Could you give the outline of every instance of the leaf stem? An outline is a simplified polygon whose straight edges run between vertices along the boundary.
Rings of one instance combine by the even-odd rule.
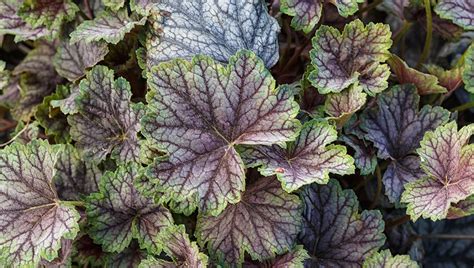
[[[452,112],[457,111],[455,112],[459,112],[469,109],[474,108],[474,101],[471,101],[455,107],[449,110]]]
[[[369,209],[371,209],[375,208],[378,203],[379,198],[382,190],[382,176],[380,167],[377,164],[375,172],[377,180],[377,190],[375,194],[374,198],[370,206],[369,205]]]
[[[74,206],[81,207],[85,207],[85,202],[81,201],[65,201],[61,200],[60,203],[62,204]]]
[[[406,20],[405,20],[402,26],[397,32],[394,36],[393,39],[393,43],[392,47],[395,47],[406,34],[413,24],[413,23]]]
[[[425,42],[422,54],[419,59],[417,63],[415,69],[419,69],[429,56],[432,38],[432,22],[431,5],[430,0],[424,0],[425,9],[426,15],[426,35]]]

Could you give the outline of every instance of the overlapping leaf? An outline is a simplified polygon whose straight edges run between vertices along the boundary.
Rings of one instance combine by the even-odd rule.
[[[60,152],[55,166],[56,172],[54,177],[54,181],[59,197],[63,200],[80,200],[84,197],[94,192],[97,192],[100,178],[102,173],[97,166],[92,163],[84,161],[79,153],[72,145],[69,144],[65,146],[64,150]]]
[[[365,259],[375,252],[384,244],[385,238],[383,233],[384,225],[380,211],[363,211],[360,215],[358,212],[358,202],[355,193],[351,190],[342,190],[338,182],[334,180],[330,180],[327,185],[323,185],[313,184],[305,188],[300,194],[304,204],[303,219],[303,228],[299,236],[300,241],[308,251],[311,256],[306,262],[306,267],[360,267]]]
[[[135,26],[145,24],[146,18],[138,20],[129,17],[126,9],[121,9],[115,12],[113,11],[103,11],[93,20],[85,21],[76,28],[75,31],[70,34],[71,42],[74,43],[81,41],[86,42],[91,42],[103,40],[108,43],[116,44],[124,38],[125,34],[131,31]]]
[[[119,253],[111,254],[107,257],[105,263],[104,267],[125,268],[137,268],[143,260],[145,260],[147,256],[146,251],[141,249],[136,241],[132,241],[129,247]]]
[[[95,242],[102,244],[104,250],[111,252],[119,252],[128,247],[134,237],[138,239],[140,246],[154,252],[161,252],[163,245],[161,240],[158,235],[162,229],[172,224],[173,220],[169,211],[161,205],[155,204],[152,199],[141,196],[137,189],[133,186],[134,180],[142,176],[138,165],[134,164],[121,165],[114,173],[108,171],[102,177],[99,185],[100,193],[92,194],[88,200],[87,207],[87,213],[89,221],[92,225],[90,233]]]
[[[280,143],[294,139],[300,123],[294,119],[298,109],[291,96],[285,92],[274,89],[275,82],[261,60],[249,51],[241,51],[231,58],[226,69],[207,56],[196,56],[192,62],[177,60],[159,65],[149,73],[148,82],[151,91],[147,94],[148,114],[142,121],[144,135],[169,153],[169,161],[152,163],[147,174],[157,184],[160,191],[179,202],[185,200],[196,194],[201,212],[217,215],[224,209],[228,202],[237,203],[244,188],[244,167],[241,158],[234,148],[236,144],[251,145],[259,144],[266,145]]]
[[[54,108],[59,108],[63,114],[73,114],[78,112],[78,106],[75,100],[79,97],[80,93],[80,87],[76,85],[69,86],[71,87],[63,86],[59,86],[56,91],[56,92],[50,100],[49,105]]]
[[[355,20],[345,26],[344,30],[341,34],[337,29],[324,25],[319,28],[313,40],[313,49],[310,53],[311,61],[315,69],[310,75],[309,79],[313,85],[323,94],[334,92],[340,92],[354,83],[358,82],[369,95],[373,95],[384,90],[388,85],[387,80],[390,73],[387,65],[381,63],[385,61],[389,55],[388,50],[392,44],[390,31],[388,25],[370,23],[366,26],[359,20]]]
[[[435,12],[442,18],[448,19],[453,21],[453,22],[467,30],[474,30],[474,5],[468,0],[440,0],[438,4],[435,7]]]
[[[452,203],[456,203],[467,198],[474,193],[474,145],[466,145],[474,131],[474,125],[467,126],[458,131],[456,122],[453,121],[432,131],[427,132],[420,143],[421,147],[417,151],[421,159],[421,166],[427,175],[405,185],[405,192],[403,193],[401,201],[407,203],[407,213],[415,220],[420,217],[437,220],[446,218],[449,209]]]
[[[401,59],[395,55],[391,55],[388,61],[393,72],[395,73],[400,84],[414,84],[418,90],[418,94],[423,95],[441,93],[446,93],[447,89],[439,85],[439,82],[437,77],[433,75],[424,73],[410,67]]]
[[[291,22],[292,27],[293,27],[297,30],[302,30],[306,33],[310,32],[320,20],[325,0],[282,0],[280,8],[281,12],[294,17]],[[363,0],[337,0],[332,2],[337,8],[340,15],[344,17],[347,17],[354,14],[358,9],[358,3],[363,3]]]
[[[218,216],[199,216],[196,230],[196,234],[201,245],[207,244],[209,251],[221,261],[237,266],[243,262],[245,251],[255,260],[263,260],[288,251],[293,245],[301,226],[301,203],[297,196],[284,192],[281,188],[278,181],[273,177],[264,177],[251,184],[242,197],[242,201],[236,204],[230,205]]]
[[[151,10],[156,7],[156,4],[160,1],[158,0],[131,0],[130,2],[130,6],[131,10],[136,12],[141,15],[146,16],[148,16],[149,15]]]
[[[108,52],[107,44],[94,42],[89,43],[82,41],[80,41],[74,44],[69,44],[69,42],[63,42],[54,57],[53,62],[57,72],[62,76],[71,81],[75,81],[85,75],[86,69],[92,67],[104,59],[105,56]]]
[[[339,93],[333,93],[328,95],[325,102],[325,112],[337,121],[338,126],[342,126],[349,120],[353,113],[359,110],[366,103],[367,94],[363,93],[363,88],[355,84],[347,89]]]
[[[426,131],[433,130],[438,126],[448,121],[450,113],[446,110],[440,107],[424,106],[419,112],[419,97],[414,86],[406,86],[394,86],[390,90],[379,95],[377,101],[378,107],[369,111],[364,114],[361,127],[367,132],[366,138],[373,142],[378,151],[378,157],[391,160],[391,161],[383,177],[383,181],[385,185],[386,193],[391,202],[399,202],[402,191],[405,184],[418,178],[423,174],[419,166],[419,157],[412,155],[418,146],[423,136]]]
[[[170,0],[159,0],[157,6],[162,12],[154,18],[159,22],[156,26],[155,32],[149,35],[147,60],[152,66],[164,61],[177,58],[190,58],[199,54],[207,55],[220,62],[226,62],[238,51],[244,49],[251,50],[261,58],[267,67],[272,67],[278,60],[278,41],[277,36],[279,29],[277,21],[269,15],[264,2],[256,0],[248,1],[231,1],[197,0],[180,1]]]
[[[76,147],[82,150],[87,157],[91,157],[97,160],[103,160],[110,153],[113,158],[122,162],[139,161],[139,147],[137,134],[140,127],[139,121],[143,110],[142,106],[138,104],[132,104],[130,100],[132,94],[129,83],[121,77],[115,80],[113,71],[104,66],[95,66],[87,75],[86,79],[81,81],[79,96],[75,99],[79,112],[68,116],[68,121],[71,126],[71,135],[73,139],[77,141]]]
[[[307,251],[301,245],[297,245],[294,249],[282,255],[280,255],[271,260],[266,260],[262,262],[252,261],[246,261],[243,265],[243,267],[250,268],[285,268],[289,267],[294,268],[304,268],[304,261],[309,258]]]
[[[309,122],[304,125],[298,138],[293,142],[288,143],[285,150],[278,145],[247,147],[243,153],[244,162],[250,167],[261,166],[259,170],[262,175],[267,176],[276,175],[281,182],[284,190],[288,192],[294,191],[306,184],[315,183],[325,184],[329,179],[329,173],[333,173],[342,175],[354,173],[354,160],[347,154],[345,146],[330,144],[337,139],[337,130],[326,122]]]
[[[468,49],[465,55],[465,67],[462,76],[463,81],[465,85],[465,89],[470,92],[474,94],[474,45],[471,45]]]
[[[61,238],[73,239],[79,230],[78,222],[79,214],[73,207],[60,201],[53,185],[53,178],[55,174],[55,165],[57,161],[59,147],[49,145],[46,141],[33,141],[26,145],[15,143],[5,148],[0,151],[0,247],[3,265],[8,267],[12,264],[31,267],[36,266],[42,258],[50,261],[58,256],[58,250],[61,245]]]
[[[55,35],[59,32],[63,23],[74,19],[76,12],[80,10],[73,1],[69,0],[33,0],[29,1],[24,1],[18,13],[20,17],[30,25],[34,29],[41,27],[45,27]]]
[[[44,27],[40,27],[34,28],[29,25],[21,18],[17,14],[20,7],[23,1],[9,0],[0,0],[0,34],[10,34],[15,35],[15,41],[18,42],[26,40],[35,40],[45,36],[49,35],[49,31]]]
[[[438,79],[440,87],[441,86],[447,89],[449,91],[447,92],[452,92],[458,88],[462,83],[462,74],[464,70],[463,66],[456,66],[451,69],[447,70],[443,69],[443,68],[436,65],[427,65],[425,66],[430,74],[436,76]]]
[[[204,254],[199,252],[199,249],[196,243],[190,241],[183,225],[177,226],[173,225],[166,228],[160,236],[164,243],[164,250],[173,260],[173,262],[155,258],[151,255],[148,259],[141,262],[140,267],[144,268],[163,267],[183,267],[203,268],[207,267],[208,257]]]
[[[474,195],[472,195],[467,198],[455,204],[454,205],[453,203],[448,212],[447,219],[455,219],[465,217],[470,215],[474,215]]]
[[[406,255],[400,255],[392,256],[390,250],[385,250],[376,253],[365,260],[363,264],[363,268],[394,268],[398,267],[411,268],[419,268],[418,264],[414,261],[410,259],[410,256]]]

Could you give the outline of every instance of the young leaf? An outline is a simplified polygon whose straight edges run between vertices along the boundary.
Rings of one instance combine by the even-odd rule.
[[[360,215],[358,212],[359,205],[355,193],[351,190],[342,190],[338,182],[334,180],[330,180],[327,185],[323,185],[313,184],[303,189],[301,196],[304,204],[303,217],[303,228],[299,236],[300,241],[310,253],[311,257],[305,264],[309,267],[360,267],[365,259],[378,250],[385,243],[385,237],[383,233],[384,227],[384,223],[380,211],[363,211]]]
[[[82,150],[87,157],[91,157],[95,160],[103,160],[110,152],[112,157],[122,162],[138,161],[139,155],[139,147],[137,134],[140,128],[139,122],[143,109],[141,105],[137,104],[132,104],[130,100],[132,94],[129,83],[121,77],[115,80],[113,71],[104,66],[95,66],[87,75],[86,79],[82,80],[80,84],[80,93],[76,100],[79,112],[68,116],[68,121],[71,126],[71,135],[73,139],[77,141],[76,147]]]
[[[44,27],[33,28],[20,18],[17,13],[23,1],[11,0],[0,0],[0,34],[10,34],[15,35],[15,42],[18,42],[26,40],[35,40],[45,36],[49,35],[49,31]]]
[[[446,70],[439,66],[432,64],[430,64],[425,66],[425,67],[431,75],[432,75],[436,76],[439,81],[439,85],[447,89],[449,91],[447,92],[452,92],[458,88],[462,83],[462,74],[464,70],[463,66],[458,67],[458,66],[453,67],[452,69]]]
[[[356,20],[346,25],[342,34],[336,29],[329,26],[321,25],[312,41],[313,45],[313,49],[310,53],[311,61],[315,69],[310,75],[309,79],[313,85],[318,89],[320,93],[325,94],[332,92],[340,92],[354,83],[358,82],[367,93],[372,96],[379,92],[383,91],[388,85],[387,80],[390,73],[387,65],[380,63],[385,61],[389,55],[388,50],[392,44],[390,31],[388,25],[370,23],[365,26],[360,20]]]
[[[438,4],[435,7],[435,12],[442,18],[452,20],[456,24],[462,27],[467,30],[474,30],[474,6],[470,0],[440,0]]]
[[[189,59],[196,55],[207,55],[220,62],[227,62],[232,55],[241,49],[251,50],[260,57],[268,68],[272,67],[278,60],[278,38],[279,26],[276,20],[269,15],[263,1],[231,1],[195,0],[180,1],[170,0],[160,0],[156,6],[162,13],[156,17],[159,23],[155,34],[149,37],[148,59],[151,67],[161,62],[177,58],[185,58]],[[163,12],[167,12],[169,16],[163,15]]]
[[[196,194],[201,212],[217,215],[224,209],[228,202],[237,203],[240,199],[240,192],[244,190],[244,166],[241,158],[234,148],[237,144],[250,145],[260,144],[267,145],[285,142],[295,138],[296,131],[299,127],[299,121],[295,119],[298,109],[297,105],[286,92],[279,92],[274,88],[275,82],[261,60],[250,51],[240,51],[230,59],[228,66],[224,67],[207,56],[196,56],[192,62],[176,60],[158,65],[148,75],[148,85],[150,89],[147,95],[148,113],[142,121],[144,136],[169,153],[169,161],[152,163],[147,174],[163,193],[179,202],[185,200],[190,196]]]
[[[55,35],[60,31],[63,23],[74,19],[76,12],[80,10],[73,1],[69,0],[32,0],[28,1],[24,1],[18,12],[19,16],[33,28],[45,27]]]
[[[437,77],[433,75],[423,73],[417,70],[410,67],[401,59],[397,55],[392,54],[388,61],[389,64],[392,70],[396,75],[399,83],[402,84],[413,84],[416,86],[419,95],[435,94],[440,93],[445,93],[448,91],[443,87],[438,84],[439,82]]]
[[[44,141],[35,140],[26,145],[14,143],[0,151],[0,212],[1,216],[0,227],[0,249],[3,265],[8,266],[12,264],[20,266],[32,267],[37,266],[41,258],[51,261],[58,256],[58,250],[61,245],[61,238],[73,239],[79,230],[78,222],[79,214],[73,207],[60,201],[53,185],[53,180],[59,147],[50,145]]]
[[[414,86],[408,86],[394,86],[389,90],[379,95],[377,99],[377,108],[368,111],[363,114],[361,128],[366,131],[366,138],[374,143],[374,145],[378,150],[378,158],[391,160],[389,165],[383,177],[383,181],[386,189],[386,194],[391,202],[398,203],[405,184],[418,178],[423,174],[419,167],[419,161],[418,157],[411,155],[414,151],[418,147],[423,136],[426,131],[433,130],[440,125],[446,123],[449,119],[450,112],[440,107],[425,106],[419,111],[419,97]]]
[[[66,144],[64,150],[60,152],[58,159],[55,166],[56,170],[57,170],[54,177],[54,181],[59,197],[63,200],[80,200],[84,197],[94,192],[98,191],[99,180],[102,174],[102,173],[94,163],[84,161],[75,147],[69,144]]]
[[[465,67],[462,76],[463,81],[465,85],[465,89],[469,92],[474,94],[474,45],[471,45],[468,49],[465,55]]]
[[[328,94],[324,105],[325,107],[325,112],[331,116],[331,118],[336,119],[338,126],[344,125],[350,117],[364,105],[366,101],[367,94],[363,93],[363,89],[361,86],[354,84],[347,89],[339,93]]]
[[[108,43],[116,44],[124,38],[125,34],[131,31],[136,25],[143,25],[146,21],[146,17],[139,20],[135,20],[129,17],[126,9],[121,9],[115,12],[111,11],[103,11],[93,20],[85,21],[76,28],[75,31],[70,34],[72,44],[80,41],[87,42],[91,42],[103,40]]]
[[[195,234],[203,247],[206,243],[209,251],[221,261],[238,267],[243,261],[245,251],[255,260],[263,260],[288,251],[293,245],[301,226],[301,203],[297,196],[284,192],[275,177],[264,177],[250,185],[242,197],[242,201],[226,208],[223,213],[216,217],[199,215]]]
[[[437,220],[446,218],[449,209],[452,203],[456,203],[467,198],[474,193],[474,145],[466,145],[470,137],[474,131],[474,125],[467,126],[458,131],[456,122],[453,121],[432,131],[427,132],[421,142],[421,147],[417,151],[421,159],[421,166],[427,175],[405,185],[405,190],[400,201],[407,203],[407,212],[414,221],[420,217]]]
[[[80,93],[80,87],[76,85],[71,85],[70,88],[66,86],[58,86],[53,98],[50,100],[49,104],[54,108],[59,108],[63,114],[73,114],[78,112],[78,106],[75,100],[79,97]]]
[[[280,8],[281,12],[290,16],[294,16],[291,22],[291,26],[297,30],[303,30],[303,32],[308,33],[312,30],[319,21],[321,17],[324,4],[325,0],[282,0]],[[336,6],[340,15],[344,17],[347,17],[354,14],[358,9],[358,3],[363,3],[363,0],[335,0],[337,1],[332,1]]]
[[[140,267],[142,268],[165,267],[180,267],[184,268],[188,267],[199,268],[203,268],[207,267],[208,257],[204,254],[199,252],[199,248],[195,242],[191,242],[185,230],[184,225],[173,225],[168,227],[160,234],[160,238],[164,241],[164,251],[173,259],[173,263],[162,259],[157,259],[152,256],[141,262]]]
[[[172,224],[173,220],[170,212],[164,207],[158,204],[154,204],[153,200],[142,196],[140,194],[133,185],[134,180],[142,176],[139,166],[133,163],[122,165],[113,173],[109,171],[102,176],[99,186],[101,192],[90,195],[87,204],[87,213],[89,221],[91,224],[90,234],[94,241],[101,244],[106,252],[119,252],[128,247],[133,237],[137,239],[141,248],[145,248],[151,252],[159,253],[162,249],[163,243],[158,235],[163,228]]]
[[[374,253],[371,257],[367,258],[363,264],[363,268],[378,268],[382,267],[391,268],[399,267],[410,268],[419,268],[418,264],[414,261],[410,259],[409,255],[400,255],[392,256],[391,252],[387,249],[380,252]]]
[[[288,192],[294,191],[304,185],[315,182],[321,184],[325,184],[329,179],[329,172],[342,175],[354,173],[354,160],[347,154],[345,146],[330,144],[337,139],[337,132],[335,128],[328,123],[323,121],[319,122],[310,121],[304,125],[298,138],[293,142],[288,143],[285,150],[277,145],[248,147],[242,154],[243,159],[247,166],[253,167],[260,166],[259,170],[262,175],[267,176],[276,175],[281,182],[284,190]]]
[[[62,76],[73,82],[84,76],[87,69],[94,66],[99,62],[103,60],[105,56],[108,52],[108,48],[106,44],[94,42],[89,43],[82,41],[80,41],[74,44],[69,44],[69,42],[63,42],[54,57],[53,62],[57,72]]]

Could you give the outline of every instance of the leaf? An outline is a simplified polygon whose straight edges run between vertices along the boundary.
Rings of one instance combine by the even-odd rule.
[[[472,249],[474,245],[472,238],[474,231],[474,217],[473,216],[455,220],[444,220],[434,222],[430,220],[419,220],[415,223],[411,223],[412,231],[408,236],[418,238],[411,247],[410,252],[412,259],[417,260],[423,267],[446,268],[471,267],[474,262],[474,253]]]
[[[136,241],[132,241],[131,245],[127,248],[119,253],[113,254],[109,256],[106,260],[104,267],[125,268],[137,268],[142,261],[147,257],[146,251],[140,249],[138,244]]]
[[[50,100],[49,104],[54,108],[59,108],[63,114],[73,114],[78,112],[78,106],[75,100],[79,97],[80,93],[80,87],[73,84],[70,88],[66,86],[59,86],[56,91],[53,98]]]
[[[474,94],[474,45],[471,45],[468,49],[465,55],[465,63],[464,65],[465,67],[462,75],[462,79],[465,85],[465,89],[469,92]]]
[[[464,68],[462,67],[452,67],[454,68],[448,70],[444,70],[443,68],[433,64],[429,64],[431,65],[426,65],[425,67],[431,75],[433,75],[437,77],[439,82],[439,85],[447,89],[449,91],[447,92],[452,92],[456,90],[462,83],[462,75]]]
[[[111,10],[116,11],[123,7],[125,3],[125,0],[103,0],[105,6],[111,9]]]
[[[354,83],[358,82],[365,92],[372,96],[386,89],[388,85],[387,80],[390,74],[388,66],[382,63],[388,58],[389,54],[388,50],[392,44],[390,31],[388,25],[370,23],[366,26],[359,20],[355,20],[346,25],[342,34],[336,29],[329,26],[322,25],[317,31],[315,36],[312,40],[313,48],[310,52],[311,62],[316,69],[310,73],[309,78],[311,84],[317,88],[321,94],[326,94],[332,92],[340,92]]]
[[[449,120],[450,113],[446,110],[440,107],[432,107],[428,105],[419,110],[419,97],[414,86],[394,86],[389,90],[379,95],[377,99],[377,108],[368,111],[363,114],[361,128],[367,133],[366,138],[374,143],[374,145],[377,149],[379,158],[391,160],[383,177],[383,181],[386,189],[386,194],[391,202],[398,203],[405,184],[414,180],[424,173],[419,168],[419,158],[409,154],[413,154],[415,149],[419,147],[420,142],[425,132],[433,129]]]
[[[143,16],[148,16],[153,8],[156,8],[156,4],[161,1],[157,0],[131,0],[130,2],[130,6],[131,10]]]
[[[453,203],[448,212],[447,219],[455,219],[464,217],[469,216],[474,214],[474,194],[465,199],[455,204],[454,205]]]
[[[367,175],[373,173],[377,165],[377,158],[375,152],[370,144],[366,143],[364,140],[360,139],[353,135],[342,135],[339,139],[349,146],[352,147],[355,152],[354,155],[350,155],[354,158],[355,166],[360,169],[360,175]]]
[[[62,43],[54,57],[53,62],[57,72],[62,76],[73,82],[79,79],[85,75],[87,69],[94,66],[99,62],[103,60],[105,56],[108,52],[108,48],[106,44],[94,42],[89,43],[82,41],[80,41],[74,44],[70,44],[67,42]]]
[[[390,14],[392,14],[397,17],[401,20],[406,20],[404,12],[405,8],[409,7],[410,5],[410,0],[383,0],[383,1],[378,8]]]
[[[268,68],[274,66],[278,60],[278,40],[277,36],[280,29],[276,20],[269,15],[264,2],[260,1],[229,1],[199,0],[178,1],[172,0],[159,0],[157,6],[161,13],[156,17],[157,23],[155,31],[149,38],[148,55],[149,67],[165,61],[177,58],[191,59],[194,55],[207,55],[220,62],[228,62],[229,58],[242,49],[251,50],[260,57]]]
[[[0,90],[4,90],[8,85],[11,78],[11,77],[10,70],[9,72],[6,68],[6,64],[4,61],[0,60]]]
[[[300,245],[296,245],[294,249],[282,255],[280,255],[271,260],[267,260],[262,263],[257,262],[253,261],[253,262],[246,261],[243,266],[247,268],[290,268],[288,267],[295,268],[304,268],[304,261],[309,258],[307,251]]]
[[[459,0],[440,0],[438,4],[435,6],[434,11],[442,18],[452,20],[456,24],[462,27],[466,30],[474,30],[474,6],[469,1]]]
[[[143,18],[139,20],[135,20],[129,17],[126,9],[121,9],[116,12],[110,11],[103,11],[93,20],[85,21],[76,28],[70,35],[71,39],[71,43],[75,43],[81,41],[89,43],[91,42],[103,40],[108,43],[116,44],[124,38],[125,34],[131,31],[135,26],[144,24],[147,18]]]
[[[55,167],[57,171],[54,177],[54,181],[59,197],[63,200],[81,200],[86,196],[94,192],[97,192],[100,178],[102,173],[97,166],[82,159],[78,151],[70,144],[66,144],[64,150],[60,153]]]
[[[217,217],[199,215],[196,230],[196,235],[201,246],[207,245],[209,252],[223,262],[234,265],[239,265],[243,262],[244,252],[248,253],[253,260],[263,260],[288,251],[293,245],[301,226],[301,203],[297,196],[284,192],[275,177],[264,177],[252,183],[242,196],[242,201],[236,204],[230,205]]]
[[[297,30],[303,30],[304,33],[308,33],[312,31],[312,30],[319,21],[321,17],[324,3],[324,0],[283,0],[281,2],[280,11],[283,13],[294,17],[291,22],[291,26]],[[358,3],[363,3],[363,0],[338,0],[333,2],[336,6],[341,16],[346,17],[354,14],[358,9]]]
[[[162,229],[169,225],[173,222],[171,214],[166,208],[161,205],[154,203],[152,199],[143,197],[133,185],[134,180],[142,176],[138,165],[130,163],[130,164],[119,166],[115,172],[106,172],[101,178],[99,186],[100,193],[91,194],[86,207],[88,218],[91,225],[90,234],[94,241],[101,244],[106,252],[119,252],[128,247],[133,237],[137,239],[141,248],[145,248],[151,252],[159,253],[162,249],[162,243],[158,235]]]
[[[363,88],[359,86],[354,84],[347,89],[339,93],[328,94],[324,105],[325,107],[325,112],[337,121],[338,126],[344,125],[351,116],[357,111],[362,108],[366,101],[367,94],[363,93]]]
[[[453,121],[432,131],[427,132],[421,142],[421,146],[417,151],[421,159],[421,166],[427,175],[405,185],[405,192],[403,193],[401,201],[407,203],[407,212],[414,221],[420,217],[437,220],[446,218],[449,209],[452,203],[456,203],[467,198],[474,193],[474,145],[467,145],[469,138],[474,131],[474,125],[467,126],[458,131],[456,122]]]
[[[400,255],[392,256],[391,252],[387,249],[380,252],[375,253],[370,257],[366,259],[363,265],[363,268],[379,268],[381,267],[390,268],[402,267],[407,268],[419,268],[418,264],[414,261],[410,259],[410,256],[406,255]]]
[[[327,122],[312,122],[305,123],[299,137],[293,142],[288,143],[285,150],[277,145],[248,147],[242,154],[243,159],[247,166],[252,167],[260,166],[259,171],[262,175],[267,176],[275,175],[281,183],[284,190],[288,192],[294,191],[304,185],[315,182],[321,184],[325,184],[329,179],[329,172],[341,175],[350,174],[354,173],[354,160],[347,154],[345,146],[330,144],[337,139],[337,130]]]
[[[79,9],[76,4],[70,0],[32,0],[28,1],[24,1],[17,14],[34,29],[40,27],[45,27],[55,35],[60,31],[63,23],[73,20],[76,13]]]
[[[446,93],[447,89],[439,85],[439,82],[437,77],[433,75],[423,73],[417,70],[410,67],[401,59],[397,55],[392,54],[392,56],[387,60],[393,72],[396,74],[398,82],[401,84],[412,84],[416,86],[419,95],[424,95],[442,93]]]
[[[87,74],[86,79],[82,80],[80,84],[80,91],[79,95],[76,99],[76,104],[79,112],[68,116],[68,121],[71,126],[71,135],[73,139],[77,141],[76,147],[83,151],[83,154],[98,161],[103,160],[110,153],[112,158],[121,162],[138,161],[139,155],[139,147],[137,134],[140,128],[139,122],[143,109],[142,105],[136,104],[132,104],[130,100],[132,94],[129,83],[121,77],[115,80],[113,71],[104,66],[96,66]]]
[[[303,189],[301,196],[304,204],[303,217],[303,228],[299,236],[300,243],[302,243],[312,257],[306,261],[306,267],[360,267],[365,259],[380,248],[385,243],[385,237],[383,233],[384,225],[380,211],[376,210],[370,211],[365,210],[360,215],[358,212],[359,205],[355,193],[351,190],[342,190],[339,184],[336,180],[330,180],[327,185],[323,185],[313,184]]]
[[[61,238],[61,245],[59,253],[57,257],[51,261],[41,260],[40,265],[39,267],[50,268],[54,268],[71,267],[72,265],[72,261],[71,256],[73,249],[73,240],[63,238],[62,240]]]
[[[35,40],[45,36],[49,35],[48,30],[44,27],[33,28],[29,25],[22,19],[17,14],[20,7],[23,1],[9,0],[0,0],[0,34],[10,34],[15,35],[15,42],[18,42],[26,40]]]
[[[176,60],[158,65],[148,73],[148,86],[150,90],[147,95],[148,112],[142,121],[142,134],[169,153],[169,160],[164,162],[156,162],[149,167],[147,174],[157,186],[157,190],[179,203],[196,193],[200,212],[217,215],[225,208],[228,202],[233,203],[239,202],[241,193],[244,189],[244,165],[233,145],[268,145],[293,140],[300,125],[295,118],[298,110],[297,105],[289,95],[274,88],[275,82],[261,60],[250,51],[240,51],[230,59],[228,66],[224,67],[207,56],[196,56],[192,62]]]
[[[52,185],[59,146],[50,146],[47,142],[35,140],[26,145],[14,143],[0,151],[0,247],[3,265],[8,266],[12,264],[31,267],[36,266],[42,257],[49,262],[58,256],[58,250],[61,245],[61,238],[73,239],[79,230],[78,222],[80,214],[70,205],[63,203],[58,199],[57,194]]]
[[[199,252],[199,249],[196,242],[191,242],[187,234],[186,233],[184,225],[173,225],[166,228],[160,236],[163,241],[165,241],[164,246],[164,251],[173,259],[173,263],[162,259],[157,259],[152,256],[141,262],[140,266],[141,268],[164,267],[184,267],[203,268],[207,267],[208,257],[204,254]]]

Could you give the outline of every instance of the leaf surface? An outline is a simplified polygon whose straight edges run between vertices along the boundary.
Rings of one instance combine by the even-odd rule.
[[[410,259],[410,256],[406,255],[400,255],[392,256],[390,250],[384,250],[374,254],[370,257],[366,259],[363,265],[363,268],[378,268],[382,267],[387,268],[394,268],[398,267],[411,268],[417,268],[420,266],[416,262]]]
[[[440,0],[438,4],[435,7],[435,12],[442,18],[452,20],[456,24],[462,27],[467,30],[474,30],[474,6],[471,1],[459,0]]]
[[[26,40],[35,40],[45,36],[50,35],[46,27],[42,27],[34,28],[27,24],[18,14],[19,9],[23,1],[9,0],[0,0],[0,34],[10,34],[15,35],[15,42],[18,42]]]
[[[468,49],[465,55],[465,67],[462,75],[462,79],[465,85],[465,89],[469,92],[474,94],[474,45],[471,45]]]

